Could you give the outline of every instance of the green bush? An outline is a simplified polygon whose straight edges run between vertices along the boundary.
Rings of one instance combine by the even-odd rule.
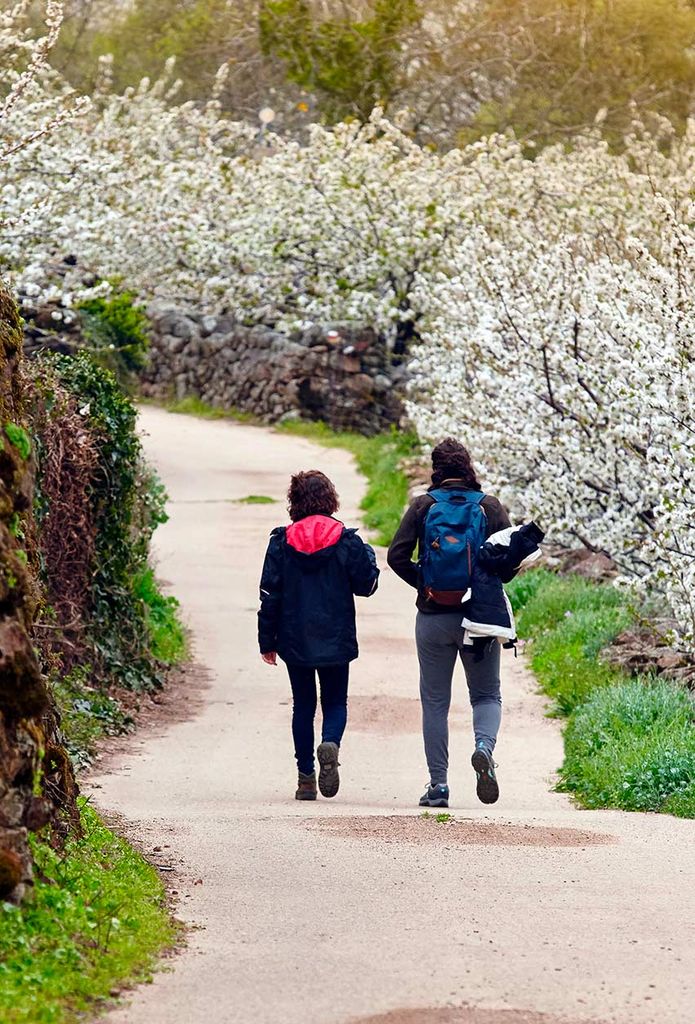
[[[661,810],[679,817],[690,819],[695,819],[695,781],[670,796],[665,802]]]
[[[551,571],[543,569],[536,569],[523,572],[519,575],[505,587],[514,611],[516,615],[534,599],[542,588],[546,587],[557,578]]]
[[[561,576],[542,569],[536,569],[520,575],[508,587],[513,606],[520,612],[518,624],[520,635],[531,637],[556,626],[566,618],[579,612],[591,614],[595,612],[601,615],[612,610],[625,609],[625,600],[620,591],[609,585],[600,585],[576,576]],[[624,614],[627,622],[627,610]]]
[[[70,673],[63,675],[55,673],[51,679],[51,686],[61,718],[61,726],[66,746],[77,769],[88,767],[96,750],[97,741],[104,735],[117,735],[128,731],[132,727],[133,721],[123,710],[117,700],[101,689],[90,685],[91,665],[82,665],[74,668]]]
[[[400,60],[401,38],[406,31],[419,25],[424,12],[414,0],[374,0],[370,17],[358,19],[347,16],[345,11],[330,19],[316,15],[307,0],[265,0],[260,4],[258,22],[260,44],[264,55],[278,58],[284,62],[288,80],[320,97],[322,109],[331,121],[355,116],[366,121],[377,104],[385,104],[404,83],[405,73]]]
[[[96,542],[92,588],[92,605],[89,632],[104,675],[136,690],[156,688],[160,683],[159,674],[148,647],[149,636],[143,603],[134,592],[134,581],[146,570],[150,539],[157,524],[166,520],[163,489],[154,476],[144,469],[142,449],[136,433],[136,411],[113,374],[99,366],[88,354],[81,352],[74,356],[52,356],[51,362],[63,387],[77,396],[91,427],[99,439],[99,475],[92,496],[96,528]]]
[[[130,376],[143,368],[146,364],[149,341],[148,331],[149,324],[143,308],[135,304],[132,292],[114,292],[107,298],[99,297],[90,299],[79,305],[83,315],[84,335],[100,365],[115,373],[122,385],[129,383]]]
[[[182,661],[186,654],[186,635],[178,613],[180,605],[175,597],[162,594],[152,569],[148,568],[141,571],[134,580],[134,595],[143,603],[145,621],[147,626],[150,642],[150,651],[155,658],[165,664],[171,665]]]
[[[693,726],[694,708],[692,699],[683,687],[665,681],[633,679],[597,691],[571,715],[565,731],[565,760],[561,774],[561,788],[572,792],[588,807],[615,807],[629,810],[652,811],[678,808],[685,809],[684,802],[692,799],[695,782],[695,730]]]
[[[5,1024],[66,1024],[82,1012],[93,1009],[94,1001],[106,999],[116,984],[143,980],[161,949],[174,941],[176,931],[167,912],[165,893],[157,873],[135,850],[105,827],[94,811],[80,800],[85,838],[70,840],[62,857],[39,839],[33,840],[37,879],[33,898],[20,907],[0,903],[0,1019]]]

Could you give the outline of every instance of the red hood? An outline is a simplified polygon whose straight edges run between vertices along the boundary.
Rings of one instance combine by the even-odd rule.
[[[286,536],[288,544],[298,551],[304,554],[313,554],[337,543],[342,535],[345,526],[340,522],[330,517],[322,515],[313,515],[300,520],[286,528]]]

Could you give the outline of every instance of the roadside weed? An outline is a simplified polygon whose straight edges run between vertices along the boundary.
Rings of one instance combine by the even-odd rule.
[[[586,807],[610,807],[641,811],[664,811],[684,817],[695,817],[695,705],[684,686],[661,678],[627,676],[619,669],[601,661],[600,653],[632,620],[623,595],[610,585],[592,583],[581,578],[557,576],[545,570],[532,570],[513,581],[507,589],[518,616],[519,634],[530,640],[530,664],[543,690],[553,701],[551,713],[565,718],[565,758],[558,788],[571,793]]]
[[[264,495],[250,495],[236,500],[238,504],[256,505],[265,504],[273,504],[278,503],[277,499]]]
[[[106,998],[119,983],[145,979],[162,948],[173,943],[177,932],[168,915],[164,888],[155,870],[124,841],[108,830],[85,801],[80,801],[85,838],[69,842],[63,858],[39,839],[33,839],[37,879],[33,898],[19,908],[0,903],[0,1019],[5,1024],[68,1024]]]

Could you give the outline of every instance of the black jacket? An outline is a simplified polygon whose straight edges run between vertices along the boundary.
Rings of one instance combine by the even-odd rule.
[[[286,663],[317,667],[347,663],[358,657],[354,596],[369,596],[377,589],[379,573],[373,549],[360,538],[356,531],[328,516],[310,516],[287,527],[279,527],[272,532],[264,563],[260,587],[261,606],[258,615],[258,634],[261,653],[276,651]]]
[[[413,555],[418,548],[418,559],[422,553],[425,517],[429,509],[434,503],[434,499],[427,493],[416,497],[406,511],[389,548],[387,559],[389,565],[395,573],[407,583],[418,590],[416,605],[419,610],[426,613],[451,613],[454,609],[450,606],[439,605],[428,597],[420,587],[420,575],[417,562],[413,562]],[[486,495],[480,504],[487,518],[487,537],[511,525],[507,512],[497,498]],[[462,481],[450,480],[441,485],[445,489],[461,489]]]
[[[495,636],[512,644],[516,641],[516,629],[511,605],[504,591],[503,584],[512,580],[520,569],[540,555],[539,546],[545,535],[534,521],[525,525],[504,530],[492,536],[481,548],[474,564],[471,585],[471,597],[461,606],[464,613],[462,623],[466,632],[465,643]]]

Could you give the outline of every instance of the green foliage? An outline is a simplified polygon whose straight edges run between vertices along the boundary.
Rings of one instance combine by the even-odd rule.
[[[150,539],[155,526],[165,519],[161,486],[142,470],[142,449],[135,430],[136,412],[113,375],[99,366],[84,352],[73,356],[54,356],[52,361],[62,385],[77,396],[92,427],[99,437],[99,486],[94,488],[93,499],[97,534],[94,573],[92,579],[92,610],[90,630],[98,658],[108,676],[133,689],[151,689],[161,684],[148,648],[148,632],[142,603],[133,591],[133,582],[146,567]]]
[[[255,505],[258,504],[273,504],[277,503],[277,499],[264,495],[251,495],[238,499],[238,503],[243,504]]]
[[[123,710],[117,700],[102,690],[90,685],[91,669],[89,665],[76,667],[67,675],[55,674],[51,680],[51,687],[61,718],[61,727],[67,748],[77,769],[89,767],[96,750],[97,741],[104,735],[117,735],[129,731],[133,724],[132,720]]]
[[[180,602],[174,597],[162,594],[152,569],[146,568],[138,573],[134,581],[133,593],[143,603],[145,621],[149,636],[149,648],[153,657],[164,664],[171,665],[184,661],[187,651],[185,631],[179,617]]]
[[[521,637],[530,637],[558,626],[567,618],[577,613],[596,613],[600,615],[625,608],[624,597],[617,589],[609,585],[599,585],[575,575],[561,576],[542,569],[536,569],[519,575],[507,588],[514,608],[520,612],[518,624]]]
[[[620,682],[623,676],[619,671],[597,660],[597,654],[629,623],[630,618],[620,593],[611,586],[600,586],[577,577],[555,575],[544,570],[535,570],[517,577],[508,587],[513,606],[520,610],[517,623],[520,636],[532,638],[531,665],[544,691],[555,700],[554,713],[567,716],[597,688]]]
[[[156,404],[161,405],[169,412],[187,415],[192,415],[200,418],[216,420],[221,419],[230,419],[237,422],[248,423],[256,422],[252,414],[233,408],[224,408],[210,405],[196,396],[188,396],[181,399],[170,399]]]
[[[536,569],[522,572],[510,583],[505,588],[514,612],[518,613],[528,606],[532,605],[540,591],[544,590],[553,582],[558,580],[554,573],[544,569]],[[526,634],[522,632],[522,637]]]
[[[145,980],[158,953],[175,940],[176,932],[168,914],[163,886],[154,869],[125,842],[107,829],[86,802],[80,800],[85,838],[70,841],[62,858],[40,839],[33,839],[37,876],[34,897],[19,908],[0,903],[0,1018],[4,1024],[68,1024],[79,1013],[94,1009],[95,1000],[105,1000],[118,983]]]
[[[5,423],[5,433],[8,439],[18,451],[22,459],[26,460],[30,457],[32,449],[31,441],[26,431],[22,426],[12,422]]]
[[[660,810],[675,816],[690,819],[695,819],[695,782],[692,783],[669,796]]]
[[[419,451],[419,441],[414,434],[400,432],[394,428],[391,432],[370,437],[348,432],[336,432],[322,423],[313,423],[302,421],[291,421],[277,428],[282,432],[305,437],[327,447],[336,447],[348,450],[355,456],[358,469],[366,476],[368,482],[367,491],[361,506],[365,513],[364,520],[368,529],[374,533],[373,542],[382,545],[389,544],[400,522],[408,498],[408,480],[398,467],[402,459]]]
[[[628,810],[660,810],[686,817],[695,817],[695,737],[693,700],[685,688],[661,679],[630,678],[600,660],[600,652],[632,620],[621,593],[614,588],[570,576],[557,576],[541,568],[521,575],[507,587],[518,618],[519,635],[530,639],[530,662],[544,692],[554,699],[554,713],[568,717],[565,733],[565,756],[559,789],[571,792],[586,807],[616,807]]]
[[[118,90],[136,85],[145,75],[155,80],[161,75],[165,62],[172,56],[176,58],[176,77],[183,81],[179,99],[207,99],[213,86],[216,72],[224,62],[230,61],[237,86],[235,99],[242,99],[250,87],[258,87],[259,57],[255,17],[257,0],[195,0],[136,0],[127,4],[102,4],[99,11],[98,0],[92,0],[88,10],[80,10],[78,17],[69,17],[61,34],[55,60],[72,82],[88,89],[92,87],[98,55],[113,54],[115,85]],[[268,69],[262,68],[262,79],[269,82]],[[250,109],[256,113],[259,104],[253,103]]]
[[[125,291],[113,293],[109,298],[91,298],[79,306],[83,314],[84,335],[100,365],[114,372],[122,384],[127,383],[131,374],[136,373],[146,365],[148,342],[148,321],[143,308],[135,304],[133,293]]]
[[[495,83],[494,98],[480,105],[472,125],[461,133],[463,143],[512,127],[518,136],[538,146],[571,140],[571,136],[593,126],[598,111],[602,112],[602,132],[612,142],[619,146],[632,124],[635,110],[645,113],[653,110],[669,118],[680,129],[689,113],[695,80],[695,11],[690,3],[676,0],[558,0],[485,0],[470,9],[466,20],[470,22],[478,67],[486,66],[486,75]]]
[[[588,807],[616,807],[628,810],[651,811],[678,809],[683,813],[693,806],[692,797],[695,784],[695,730],[693,726],[694,708],[692,698],[683,687],[660,680],[647,681],[634,679],[596,692],[571,715],[565,733],[565,760],[561,775],[561,788],[572,792]]]
[[[259,27],[261,47],[265,54],[280,58],[285,63],[288,80],[319,95],[323,112],[330,121],[353,116],[365,121],[377,104],[387,104],[404,81],[404,70],[401,58],[401,38],[404,30],[420,23],[424,12],[415,0],[374,0],[370,17],[358,20],[345,14],[329,19],[318,16],[309,0],[265,0],[260,4]]]

